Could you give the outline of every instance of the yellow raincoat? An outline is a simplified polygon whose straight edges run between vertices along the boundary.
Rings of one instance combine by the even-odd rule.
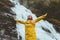
[[[35,23],[43,19],[44,19],[47,14],[43,15],[39,17],[34,20],[27,20],[26,22],[22,20],[13,19],[16,20],[14,21],[21,23],[25,25],[25,40],[36,40],[36,36],[35,27]]]

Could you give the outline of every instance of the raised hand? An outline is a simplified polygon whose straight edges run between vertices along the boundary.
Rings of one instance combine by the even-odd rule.
[[[47,16],[47,13],[43,15],[43,16]]]

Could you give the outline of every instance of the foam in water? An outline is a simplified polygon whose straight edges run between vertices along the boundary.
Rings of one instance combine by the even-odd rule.
[[[37,23],[36,24],[35,30],[36,32],[37,40],[60,40],[60,34],[56,32],[54,28],[53,29],[53,24],[50,23],[46,20],[42,20]],[[27,16],[30,15],[32,15],[33,19],[37,18],[35,14],[34,14],[28,9],[23,6],[24,5],[19,4],[18,0],[9,0],[14,3],[15,3],[15,7],[10,8],[12,9],[12,12],[13,10],[16,14],[16,18],[19,20],[23,20],[21,19],[26,20],[27,20]],[[18,40],[20,35],[22,38],[22,40],[25,40],[25,26],[23,24],[17,23],[16,24],[16,28],[18,36]],[[47,32],[41,28],[43,27],[43,28],[48,30],[52,33]]]

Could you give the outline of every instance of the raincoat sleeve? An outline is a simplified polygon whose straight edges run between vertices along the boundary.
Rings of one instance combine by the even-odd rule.
[[[35,19],[34,21],[37,22],[43,19],[48,15],[46,14],[43,15]]]
[[[24,20],[20,20],[14,19],[15,21],[20,23],[25,24]]]

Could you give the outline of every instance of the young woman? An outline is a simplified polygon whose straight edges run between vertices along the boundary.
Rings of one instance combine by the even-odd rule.
[[[15,21],[21,23],[25,25],[25,40],[36,40],[36,36],[35,27],[35,23],[43,19],[48,15],[46,14],[44,15],[43,15],[39,17],[34,20],[33,20],[31,15],[28,16],[27,21],[14,19]]]

